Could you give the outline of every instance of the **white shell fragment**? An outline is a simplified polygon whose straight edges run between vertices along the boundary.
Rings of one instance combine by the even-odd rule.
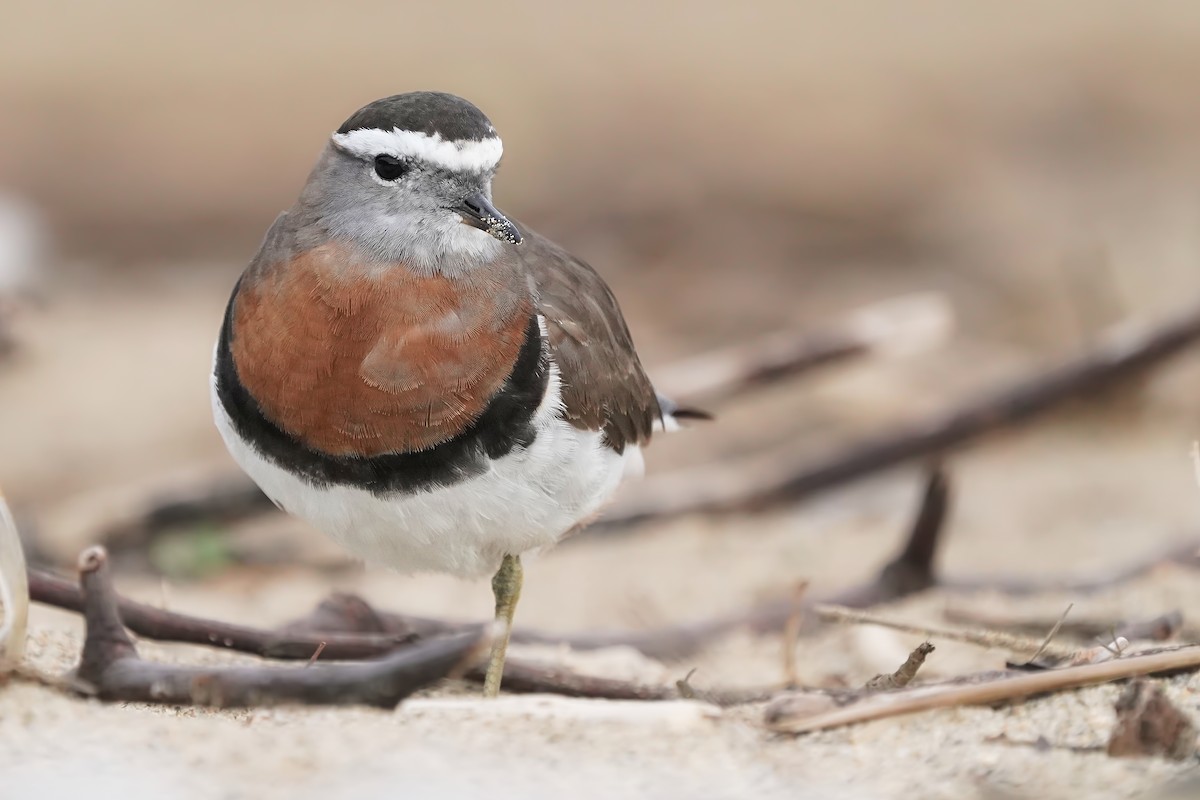
[[[10,672],[20,660],[24,651],[29,604],[29,594],[24,555],[16,527],[9,509],[0,494],[0,604],[3,610],[3,621],[0,625],[0,674]]]

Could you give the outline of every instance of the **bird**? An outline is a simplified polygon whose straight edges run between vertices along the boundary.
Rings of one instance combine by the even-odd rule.
[[[328,138],[293,207],[278,216],[232,291],[219,332],[213,362],[211,393],[216,426],[233,458],[277,506],[324,532],[355,556],[403,572],[439,572],[470,578],[491,575],[496,620],[483,694],[498,695],[523,575],[522,555],[547,548],[599,515],[622,481],[643,471],[642,449],[655,434],[707,415],[661,397],[645,372],[613,291],[590,265],[495,207],[491,188],[504,148],[492,122],[471,102],[446,92],[415,91],[375,100],[355,112]]]

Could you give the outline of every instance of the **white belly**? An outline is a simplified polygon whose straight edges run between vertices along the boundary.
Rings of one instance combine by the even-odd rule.
[[[637,446],[628,446],[621,455],[602,445],[601,434],[577,430],[559,416],[560,384],[556,369],[552,369],[545,397],[534,418],[538,436],[528,448],[516,449],[492,463],[488,472],[447,487],[381,497],[354,487],[335,485],[319,487],[265,459],[238,435],[216,394],[214,379],[212,397],[216,423],[233,457],[267,495],[287,511],[302,518],[365,560],[408,572],[433,571],[473,577],[495,571],[505,554],[519,554],[552,544],[575,526],[593,516],[613,494],[625,473],[641,472],[642,458]]]

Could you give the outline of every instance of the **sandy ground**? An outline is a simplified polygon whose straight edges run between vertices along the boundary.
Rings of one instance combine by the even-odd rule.
[[[795,738],[767,734],[757,707],[724,711],[685,702],[647,706],[528,697],[481,703],[469,688],[447,685],[394,711],[297,709],[217,712],[98,703],[17,681],[0,690],[0,766],[5,798],[66,797],[85,785],[93,797],[305,797],[402,793],[428,797],[812,797],[1133,797],[1193,772],[1194,764],[1112,759],[1097,751],[1111,730],[1116,686],[1094,688],[1003,708],[942,711]],[[231,267],[215,267],[187,279],[87,292],[68,290],[24,327],[27,349],[2,375],[0,426],[7,451],[0,476],[42,550],[64,560],[87,539],[86,512],[175,471],[229,467],[207,417],[203,378],[211,330]],[[1133,412],[1081,410],[969,451],[950,462],[958,494],[941,563],[948,574],[1088,574],[1118,567],[1196,530],[1200,500],[1187,457],[1189,426],[1174,402],[1196,377],[1194,358],[1151,383]],[[675,520],[626,536],[570,542],[530,563],[520,622],[555,631],[643,627],[724,613],[786,592],[803,577],[821,592],[868,577],[899,542],[912,511],[920,475],[903,470],[797,507],[752,517]],[[282,516],[268,516],[228,533],[248,548],[288,545],[276,567],[233,567],[200,581],[166,580],[140,569],[118,575],[122,590],[174,609],[269,625],[303,614],[332,588],[355,590],[381,606],[470,620],[488,613],[488,586],[434,576],[404,577],[362,567],[318,568],[341,556],[317,534]],[[941,380],[952,394],[1036,361],[994,347],[979,374],[964,378],[961,366],[980,345],[962,341],[929,358],[835,371],[795,390],[769,394],[715,426],[678,436],[650,465],[657,470],[722,453],[741,417],[801,408],[841,437],[872,423],[938,405],[939,397],[903,401],[918,381]],[[1016,601],[1002,596],[931,593],[885,610],[897,618],[938,623],[947,607],[1052,619],[1071,601],[1078,616],[1117,620],[1181,609],[1194,622],[1200,591],[1193,573],[1166,569],[1093,597],[1054,593]],[[620,650],[586,655],[536,651],[601,674],[668,682],[696,667],[696,685],[760,685],[781,680],[782,642],[738,633],[683,664],[657,664]],[[919,638],[866,628],[829,630],[799,646],[800,677],[815,685],[856,684],[897,665]],[[28,665],[47,676],[68,671],[80,648],[79,620],[60,611],[36,610]],[[924,674],[930,679],[1001,666],[1005,654],[940,643]],[[145,656],[194,664],[249,660],[193,648],[142,643]],[[1165,682],[1180,707],[1200,712],[1200,677],[1184,676]],[[67,384],[66,375],[89,387],[87,403],[44,404],[43,398]],[[1026,745],[1041,735],[1050,749]]]
[[[8,744],[3,762],[7,797],[67,797],[85,783],[95,797],[290,797],[415,795],[425,797],[592,797],[733,798],[750,796],[831,798],[1020,796],[1025,797],[1142,797],[1150,788],[1194,772],[1194,768],[1153,760],[1114,760],[1099,752],[1071,751],[1103,745],[1117,688],[1099,687],[1003,710],[958,709],[790,739],[771,736],[758,727],[758,709],[720,712],[695,703],[632,704],[526,696],[486,702],[444,692],[410,700],[394,712],[340,709],[217,712],[106,705],[72,699],[36,686],[16,685],[6,689],[0,733]],[[67,636],[39,635],[34,662],[49,666],[67,654]],[[1194,677],[1165,681],[1174,701],[1194,709],[1200,684]],[[1043,751],[1029,745],[1041,735],[1060,748]],[[190,657],[144,646],[147,655]]]

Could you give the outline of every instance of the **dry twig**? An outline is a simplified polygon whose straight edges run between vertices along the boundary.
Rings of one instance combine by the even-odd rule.
[[[1061,635],[1081,639],[1090,639],[1102,637],[1108,642],[1123,638],[1132,641],[1168,641],[1177,637],[1183,628],[1183,615],[1178,609],[1152,618],[1119,622],[1096,619],[1084,619],[1074,618],[1063,621],[1059,631]],[[1052,625],[1050,621],[1039,618],[1017,619],[992,613],[984,613],[962,609],[947,609],[943,614],[950,622],[1029,636]]]
[[[348,660],[374,657],[388,653],[414,640],[413,633],[341,635],[332,631],[320,635],[286,630],[265,630],[179,614],[125,598],[115,597],[123,624],[137,635],[156,640],[178,642],[225,648],[266,658],[306,660],[322,645],[324,658],[331,660]],[[67,579],[36,569],[29,569],[30,594],[34,601],[77,612],[84,611],[85,600],[79,586]]]
[[[1073,603],[1068,605],[1064,611],[1050,629],[1039,646],[1026,662],[1025,666],[1034,666],[1039,664],[1039,658],[1046,654],[1052,640],[1054,639],[1061,629],[1072,609],[1074,605]]]
[[[350,663],[313,665],[309,668],[249,667],[219,669],[158,664],[142,660],[122,624],[117,599],[107,570],[107,554],[101,547],[87,549],[78,560],[87,632],[82,657],[73,680],[78,691],[109,700],[234,707],[255,707],[284,703],[330,704],[358,704],[390,708],[415,691],[476,663],[487,649],[490,637],[478,632],[415,644],[376,659]]]
[[[1200,646],[1188,646],[1163,651],[1115,659],[1099,663],[1033,672],[987,674],[949,683],[922,686],[891,692],[845,696],[831,701],[826,694],[820,698],[804,693],[783,696],[772,702],[766,710],[766,724],[774,730],[791,734],[840,726],[939,708],[1000,703],[1049,692],[1061,691],[1143,675],[1200,669]]]
[[[875,625],[927,637],[960,642],[987,648],[999,648],[1018,653],[1040,652],[1068,658],[1075,653],[1052,646],[1048,637],[1043,642],[998,631],[978,630],[959,630],[907,623],[852,609],[829,605],[818,605],[813,612],[825,621],[843,623]]]
[[[655,370],[655,382],[673,397],[684,397],[690,402],[716,403],[823,366],[838,364],[867,355],[905,355],[925,350],[945,340],[954,326],[953,313],[945,296],[934,293],[922,293],[893,298],[864,308],[820,331],[783,331],[754,341],[699,355]]]
[[[402,635],[380,633],[380,623],[370,621],[377,613],[358,598],[341,594],[322,603],[312,615],[275,631],[234,625],[158,609],[116,595],[108,585],[108,598],[128,628],[144,638],[211,646],[275,659],[312,661],[315,652],[326,660],[358,660],[405,654],[423,636],[452,637],[456,640],[477,640],[486,632],[486,626],[431,622],[420,634],[412,631]],[[569,696],[635,700],[662,700],[680,697],[674,688],[646,685],[576,673],[560,667],[511,658],[506,665],[505,690],[512,692],[545,692]],[[35,570],[30,572],[34,600],[68,610],[87,613],[88,599],[80,589],[64,579]],[[766,692],[755,690],[726,692],[719,690],[703,695],[710,703],[727,704],[766,697]],[[364,633],[336,629],[346,621],[337,617],[337,608],[350,609],[348,618],[359,620],[352,625],[374,629]],[[467,668],[463,678],[482,683],[482,668]]]

